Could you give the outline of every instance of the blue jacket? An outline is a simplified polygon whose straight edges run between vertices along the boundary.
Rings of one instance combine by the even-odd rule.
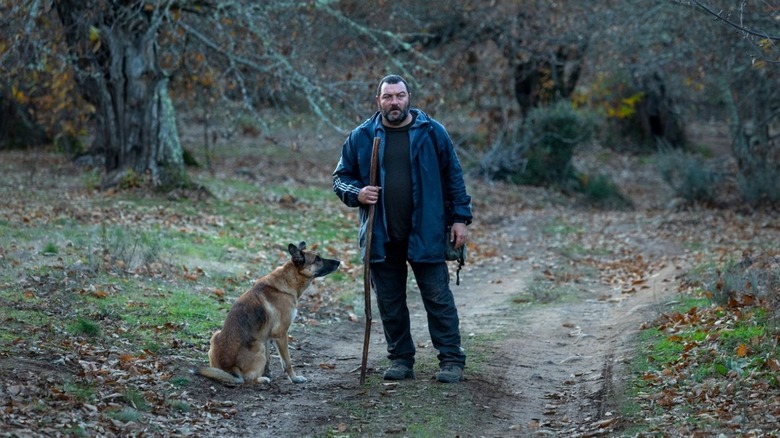
[[[414,124],[410,127],[410,158],[412,162],[413,213],[407,258],[415,262],[441,262],[445,260],[446,242],[445,228],[455,221],[470,224],[472,220],[471,199],[466,190],[461,166],[449,135],[442,125],[418,109],[410,109],[416,116]],[[362,257],[365,257],[366,232],[369,208],[358,201],[359,190],[370,183],[370,164],[374,137],[380,137],[378,185],[383,187],[386,177],[383,164],[386,131],[381,122],[381,116],[378,112],[350,133],[342,147],[341,158],[333,174],[333,190],[347,207],[360,207],[360,224],[359,241]],[[389,239],[386,224],[384,198],[381,194],[375,208],[374,226],[371,253],[371,262],[385,261],[384,243]]]

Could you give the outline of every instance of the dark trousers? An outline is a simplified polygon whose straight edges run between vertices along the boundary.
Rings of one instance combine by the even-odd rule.
[[[406,256],[406,244],[390,243],[386,245],[387,258],[385,262],[371,264],[371,279],[384,329],[384,334],[387,342],[388,358],[392,361],[401,360],[410,366],[414,364],[415,347],[410,331],[410,318],[408,309],[406,284],[408,272]],[[439,363],[449,363],[464,367],[466,357],[461,345],[458,314],[453,295],[449,286],[449,272],[446,262],[434,263],[417,263],[409,262],[418,285],[426,312],[430,335],[434,348],[438,350]]]

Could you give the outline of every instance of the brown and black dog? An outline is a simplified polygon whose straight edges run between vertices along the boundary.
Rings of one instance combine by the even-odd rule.
[[[285,371],[290,380],[295,383],[306,382],[305,378],[295,374],[288,350],[288,330],[296,315],[298,300],[315,278],[324,276],[338,270],[340,260],[322,258],[317,252],[305,250],[305,241],[296,246],[292,243],[287,247],[292,259],[268,274],[258,279],[250,289],[241,295],[231,308],[221,330],[216,331],[211,338],[208,355],[210,366],[197,369],[197,373],[226,385],[233,386],[245,383],[270,383],[268,367],[270,341],[274,342],[279,353]]]

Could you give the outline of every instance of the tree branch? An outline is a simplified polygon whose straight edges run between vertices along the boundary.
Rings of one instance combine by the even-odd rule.
[[[780,36],[776,35],[771,35],[764,32],[758,32],[734,22],[723,16],[722,12],[717,12],[702,3],[698,0],[692,0],[692,3],[706,12],[711,15],[722,21],[730,26],[747,34],[758,37],[765,38],[776,41],[780,40]],[[682,0],[677,2],[682,3]]]

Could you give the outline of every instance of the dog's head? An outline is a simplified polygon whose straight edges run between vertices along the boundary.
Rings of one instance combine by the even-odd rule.
[[[299,273],[309,278],[321,277],[331,273],[337,270],[340,264],[340,260],[322,258],[317,252],[305,250],[306,246],[306,242],[301,242],[298,246],[291,244],[288,245],[288,251],[291,255],[293,264],[298,268]]]

